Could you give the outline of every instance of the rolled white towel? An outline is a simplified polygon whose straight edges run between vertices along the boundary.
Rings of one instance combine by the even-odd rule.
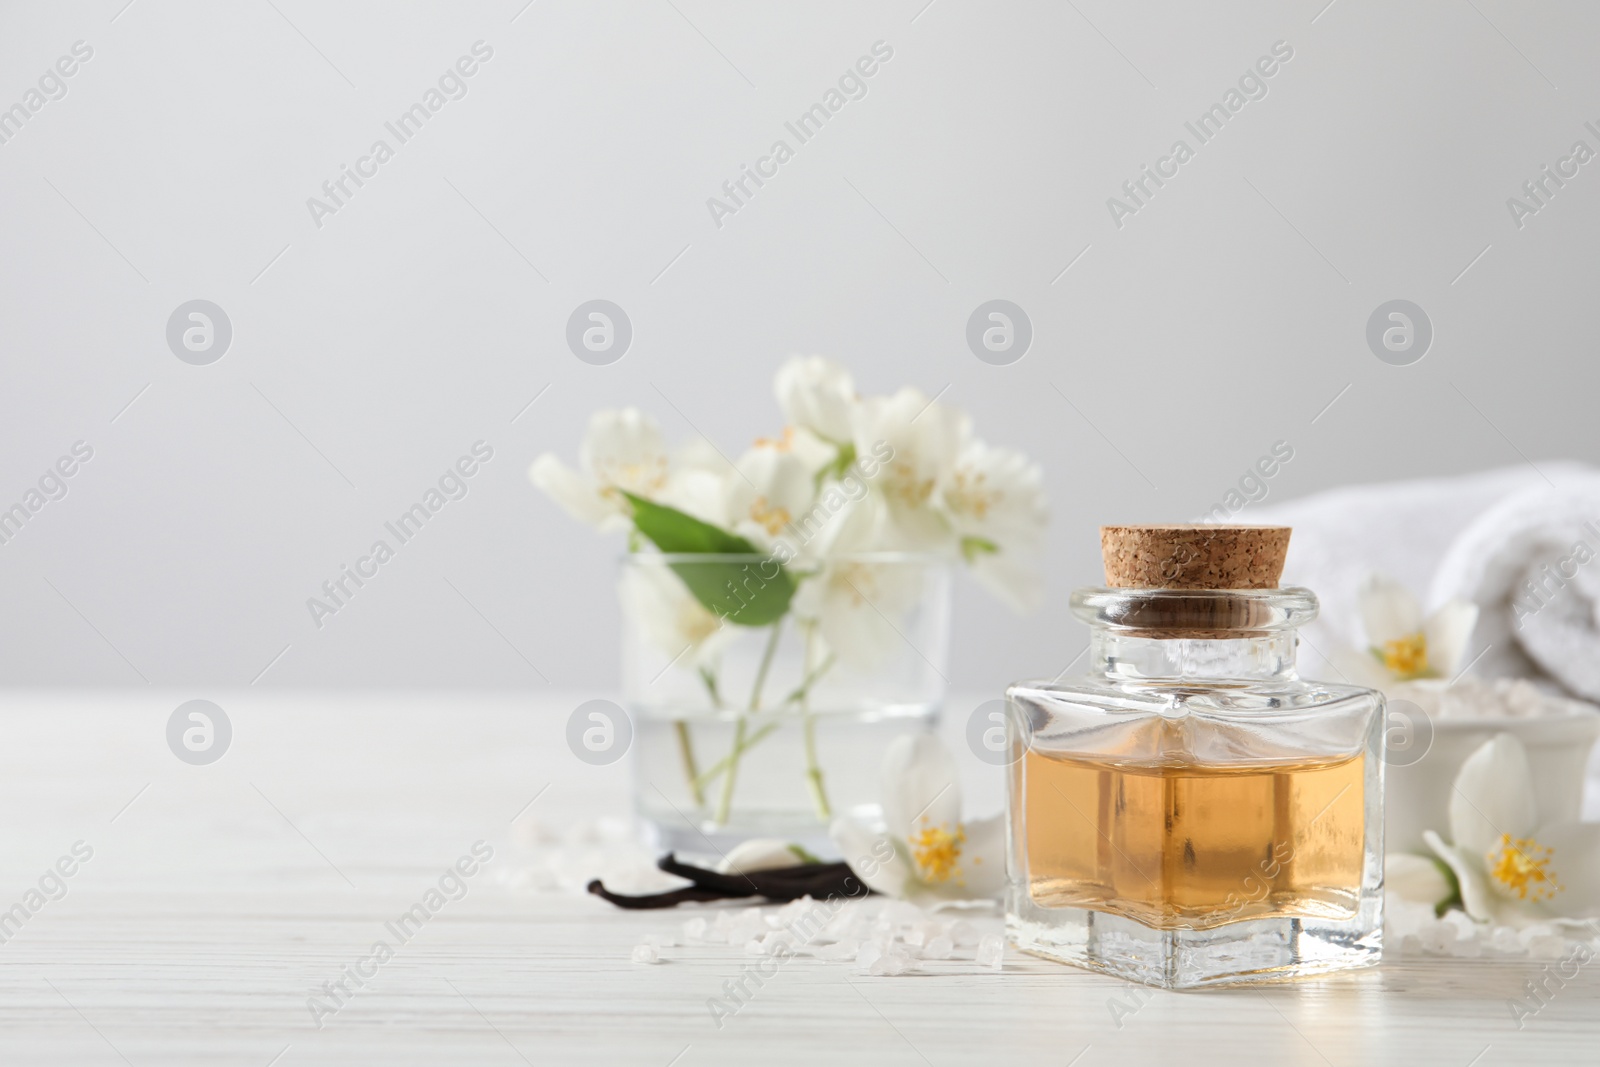
[[[1316,631],[1353,648],[1367,647],[1356,596],[1364,580],[1373,572],[1391,577],[1423,597],[1429,589],[1439,561],[1454,540],[1481,514],[1507,497],[1534,484],[1545,485],[1540,475],[1526,464],[1459,476],[1340,487],[1240,514],[1240,521],[1289,525],[1293,528],[1282,584],[1311,587],[1321,602],[1321,616],[1311,639],[1316,641]],[[1564,479],[1593,475],[1592,469],[1576,464],[1541,465],[1560,484]],[[1431,610],[1443,600],[1425,604]]]
[[[1481,655],[1476,673],[1486,676],[1548,676],[1578,696],[1600,701],[1600,474],[1566,474],[1547,483],[1543,478],[1485,510],[1456,537],[1441,557],[1428,594],[1434,604],[1458,596],[1479,604],[1480,614],[1470,655]]]
[[[1391,577],[1416,593],[1430,613],[1456,594],[1440,592],[1434,581],[1441,559],[1477,519],[1504,500],[1537,486],[1548,490],[1546,476],[1557,485],[1588,484],[1600,474],[1590,466],[1568,462],[1541,462],[1537,471],[1527,463],[1457,476],[1340,487],[1240,514],[1240,521],[1289,525],[1293,528],[1282,584],[1311,587],[1321,602],[1320,618],[1303,631],[1302,669],[1311,677],[1341,678],[1340,649],[1364,650],[1367,646],[1357,595],[1364,581],[1374,573]],[[1502,641],[1478,664],[1472,660],[1486,645],[1480,631],[1462,662],[1481,676],[1547,677],[1530,658],[1520,657],[1519,645]],[[1484,605],[1481,617],[1498,614]]]

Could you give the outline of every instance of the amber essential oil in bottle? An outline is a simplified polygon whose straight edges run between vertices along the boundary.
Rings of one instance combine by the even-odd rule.
[[[1089,672],[1079,679],[1011,686],[1014,760],[1010,767],[1008,930],[1014,944],[1027,951],[1156,985],[1180,988],[1304,976],[1376,963],[1381,951],[1382,697],[1371,690],[1303,681],[1295,671],[1296,628],[1314,616],[1317,601],[1308,590],[1276,588],[1289,531],[1285,528],[1109,527],[1103,533],[1109,587],[1076,592],[1072,607],[1091,627]]]

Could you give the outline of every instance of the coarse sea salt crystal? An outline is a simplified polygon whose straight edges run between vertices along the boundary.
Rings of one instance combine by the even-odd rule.
[[[949,936],[940,934],[931,938],[922,951],[922,956],[927,959],[942,960],[949,959],[953,953],[954,947],[953,941]]]
[[[991,934],[983,937],[978,946],[976,954],[976,962],[981,966],[998,971],[1003,966],[1004,950],[1004,939],[999,935]]]
[[[685,937],[692,940],[698,940],[705,939],[708,929],[708,923],[704,917],[697,917],[685,921],[682,925],[682,930]]]
[[[910,972],[914,966],[909,956],[901,952],[890,952],[875,962],[870,971],[872,975],[891,976],[898,976]]]
[[[1534,939],[1548,936],[1555,933],[1555,928],[1547,924],[1534,924],[1521,928],[1518,932],[1519,941],[1525,947],[1529,946]]]
[[[1432,954],[1443,955],[1448,953],[1457,939],[1455,926],[1444,922],[1435,922],[1423,928],[1419,934],[1424,950]]]
[[[1489,940],[1489,945],[1494,951],[1509,954],[1520,954],[1524,951],[1524,947],[1520,941],[1514,928],[1507,926],[1499,926],[1494,928]]]
[[[792,950],[796,944],[796,939],[788,932],[781,930],[775,930],[768,933],[760,942],[761,953],[765,955],[775,955],[782,949]]]
[[[860,944],[855,957],[855,962],[858,973],[865,974],[872,973],[872,968],[884,957],[884,951],[876,941],[867,941]]]
[[[980,937],[978,927],[969,921],[963,919],[955,921],[948,930],[948,934],[956,946],[963,947],[971,947],[979,943]]]
[[[631,959],[634,964],[656,964],[660,962],[660,956],[657,947],[648,943],[643,943],[633,947]]]
[[[817,957],[826,960],[838,960],[855,959],[860,946],[858,942],[852,939],[848,939],[829,944],[822,945],[814,951]]]

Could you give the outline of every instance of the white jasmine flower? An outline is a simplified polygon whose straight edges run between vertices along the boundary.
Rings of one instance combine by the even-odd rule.
[[[833,518],[816,545],[818,568],[800,583],[792,603],[796,616],[814,622],[823,641],[841,660],[856,667],[869,667],[881,661],[904,640],[897,623],[921,599],[925,575],[921,563],[888,559],[872,554],[883,545],[885,525],[889,522],[886,504],[876,496],[868,495],[855,502],[848,511]]]
[[[1521,926],[1542,922],[1600,918],[1600,823],[1566,822],[1541,823],[1526,751],[1515,735],[1501,732],[1474,752],[1463,764],[1455,780],[1449,806],[1450,840],[1447,844],[1435,830],[1423,833],[1428,846],[1450,867],[1458,881],[1464,909],[1474,920]]]
[[[963,822],[961,818],[962,797],[955,761],[937,738],[930,734],[903,735],[889,744],[882,769],[882,805],[886,829],[881,834],[844,815],[834,821],[830,830],[832,840],[858,877],[875,891],[923,905],[996,896],[1004,881],[1004,829],[1001,815]]]
[[[1371,653],[1383,665],[1393,680],[1406,681],[1422,678],[1453,678],[1462,664],[1478,614],[1477,605],[1460,598],[1447,602],[1425,619],[1418,601],[1408,588],[1393,580],[1374,573],[1363,584],[1358,593],[1358,604]]]
[[[816,494],[814,471],[792,450],[768,442],[759,443],[739,459],[735,473],[726,480],[726,510],[733,532],[764,548],[769,548],[789,527],[792,522],[809,511]]]
[[[566,466],[552,454],[541,454],[528,469],[531,481],[574,517],[603,529],[626,529],[631,523],[623,490],[649,499],[658,499],[668,486],[670,465],[658,423],[635,408],[598,411],[591,417],[580,449],[578,470]]]
[[[711,665],[734,636],[734,631],[695,598],[666,564],[652,565],[641,561],[638,565],[623,568],[619,589],[623,616],[628,625],[639,626],[650,643],[681,666],[690,669]]]
[[[836,446],[850,442],[857,396],[851,375],[839,364],[819,356],[789,358],[777,371],[774,382],[775,395],[788,423],[806,429]]]
[[[1043,595],[1042,580],[1034,564],[1042,549],[1047,519],[1040,468],[1021,453],[969,438],[964,442],[948,475],[938,486],[938,502],[959,536],[962,550],[978,580],[1017,610],[1036,608]]]
[[[964,417],[930,399],[918,389],[907,386],[890,397],[865,399],[856,410],[854,439],[857,455],[869,455],[881,441],[892,449],[892,457],[882,465],[873,483],[889,504],[896,544],[885,546],[919,550],[953,551],[956,539],[949,521],[935,507],[937,490],[953,472],[966,429]]]

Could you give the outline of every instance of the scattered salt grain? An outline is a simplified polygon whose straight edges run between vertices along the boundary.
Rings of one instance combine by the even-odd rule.
[[[1523,951],[1523,947],[1519,940],[1515,929],[1508,926],[1499,926],[1494,929],[1489,940],[1489,947],[1498,953],[1513,954],[1519,954]]]
[[[922,956],[927,959],[942,960],[949,959],[954,952],[954,944],[950,937],[942,935],[932,937],[922,949]]]
[[[752,940],[745,950],[749,952],[753,949],[755,954],[770,956],[779,954],[780,951],[786,949],[792,951],[796,944],[795,937],[784,930],[773,930],[758,940]]]
[[[1419,932],[1423,949],[1430,954],[1441,955],[1449,954],[1451,947],[1457,939],[1457,930],[1451,923],[1437,921],[1422,928]]]
[[[868,973],[875,976],[898,976],[904,974],[913,969],[912,959],[902,950],[891,948],[871,964]]]
[[[660,958],[658,950],[655,946],[647,942],[637,945],[633,948],[631,958],[634,964],[656,964],[660,962]]]
[[[1534,924],[1521,928],[1518,932],[1519,941],[1526,949],[1534,939],[1548,936],[1555,933],[1555,928],[1547,924]]]
[[[856,954],[855,960],[858,973],[867,974],[872,973],[872,968],[884,957],[884,951],[876,941],[867,941],[860,945]]]
[[[852,939],[846,939],[818,947],[815,951],[816,956],[821,959],[832,961],[854,959],[859,951],[860,943]]]
[[[948,934],[955,946],[962,947],[971,947],[979,943],[980,937],[978,929],[976,925],[966,920],[957,920],[949,927]]]
[[[708,930],[708,924],[705,918],[697,917],[686,921],[682,925],[682,930],[685,937],[690,940],[705,940]]]
[[[995,970],[1001,969],[1004,956],[1004,941],[999,935],[991,934],[983,937],[978,946],[976,954],[976,961],[980,966]]]

